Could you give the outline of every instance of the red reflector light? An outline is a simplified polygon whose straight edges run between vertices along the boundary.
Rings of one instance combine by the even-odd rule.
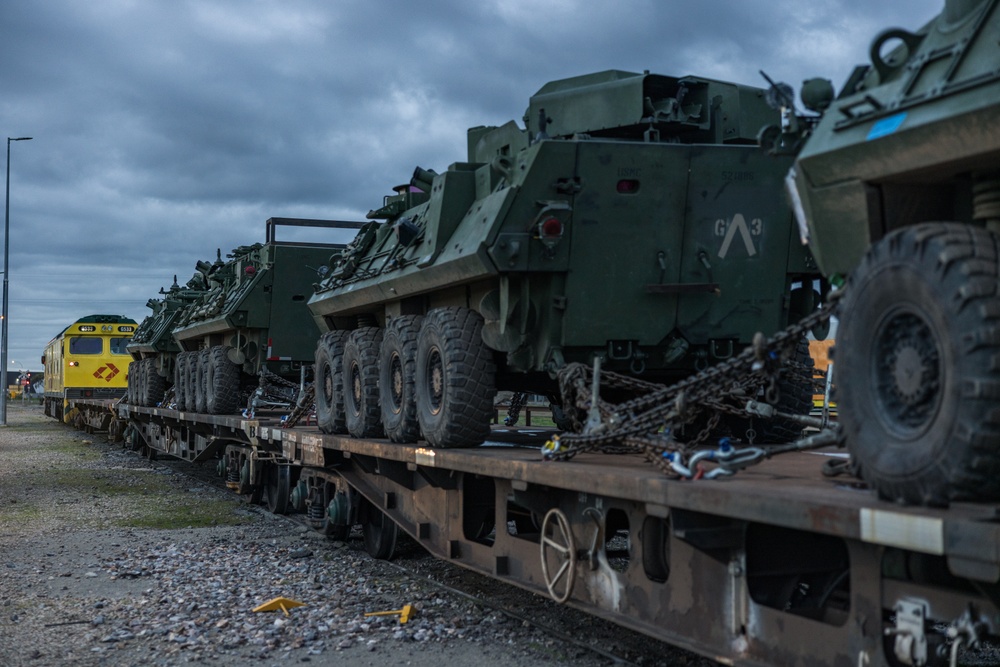
[[[634,179],[623,179],[618,181],[617,186],[617,192],[621,194],[633,194],[637,192],[639,188],[639,181]]]
[[[93,394],[94,393],[90,390],[85,390],[84,392],[84,396],[87,397],[91,397]]]
[[[551,238],[562,236],[563,228],[561,221],[553,216],[543,221],[541,225],[541,236]]]

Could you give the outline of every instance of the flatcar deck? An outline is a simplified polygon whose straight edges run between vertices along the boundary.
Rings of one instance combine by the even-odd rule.
[[[300,505],[307,494],[321,523],[336,515],[336,498],[350,494],[377,509],[436,556],[728,663],[753,665],[918,664],[948,658],[942,633],[932,631],[932,621],[947,626],[963,642],[1000,629],[1000,526],[995,505],[956,504],[946,509],[910,508],[882,502],[848,478],[826,478],[820,473],[824,457],[838,452],[785,454],[723,480],[678,481],[667,477],[637,456],[585,454],[563,462],[543,461],[539,449],[548,434],[542,429],[495,429],[487,446],[447,450],[322,434],[314,427],[281,428],[279,419],[193,414],[158,408],[117,407],[148,448],[197,462],[247,452],[248,467],[278,465],[294,470]],[[366,526],[378,540],[378,525],[369,513]],[[95,403],[78,402],[85,415]]]

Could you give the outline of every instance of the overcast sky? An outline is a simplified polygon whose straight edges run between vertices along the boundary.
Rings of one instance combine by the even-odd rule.
[[[547,81],[607,69],[703,76],[762,86],[758,69],[796,86],[813,75],[832,79],[838,90],[854,65],[865,60],[871,38],[885,27],[918,28],[940,11],[944,0],[821,0],[588,1],[584,0],[433,0],[403,3],[368,0],[4,0],[0,10],[0,137],[34,137],[30,142],[12,143],[10,184],[9,369],[38,368],[45,343],[71,321],[90,313],[118,313],[141,321],[149,311],[144,304],[177,275],[182,283],[193,274],[195,262],[263,239],[265,220],[272,216],[360,220],[418,165],[440,171],[466,156],[466,128],[521,119],[530,96]]]

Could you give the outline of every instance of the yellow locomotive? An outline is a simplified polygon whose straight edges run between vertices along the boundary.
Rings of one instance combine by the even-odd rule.
[[[136,321],[125,316],[96,314],[83,317],[67,327],[49,342],[41,359],[44,369],[44,409],[46,415],[65,421],[69,421],[68,400],[80,398],[118,398],[124,395],[127,387],[127,373],[131,357],[125,347],[136,330]]]

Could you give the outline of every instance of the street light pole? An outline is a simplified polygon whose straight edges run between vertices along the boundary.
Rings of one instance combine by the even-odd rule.
[[[8,395],[7,372],[8,330],[8,290],[9,268],[9,201],[10,179],[10,145],[12,141],[22,141],[31,140],[33,137],[7,138],[6,188],[5,205],[4,247],[3,272],[2,305],[0,328],[0,386],[3,390],[0,394],[0,425],[7,426],[7,399]]]

